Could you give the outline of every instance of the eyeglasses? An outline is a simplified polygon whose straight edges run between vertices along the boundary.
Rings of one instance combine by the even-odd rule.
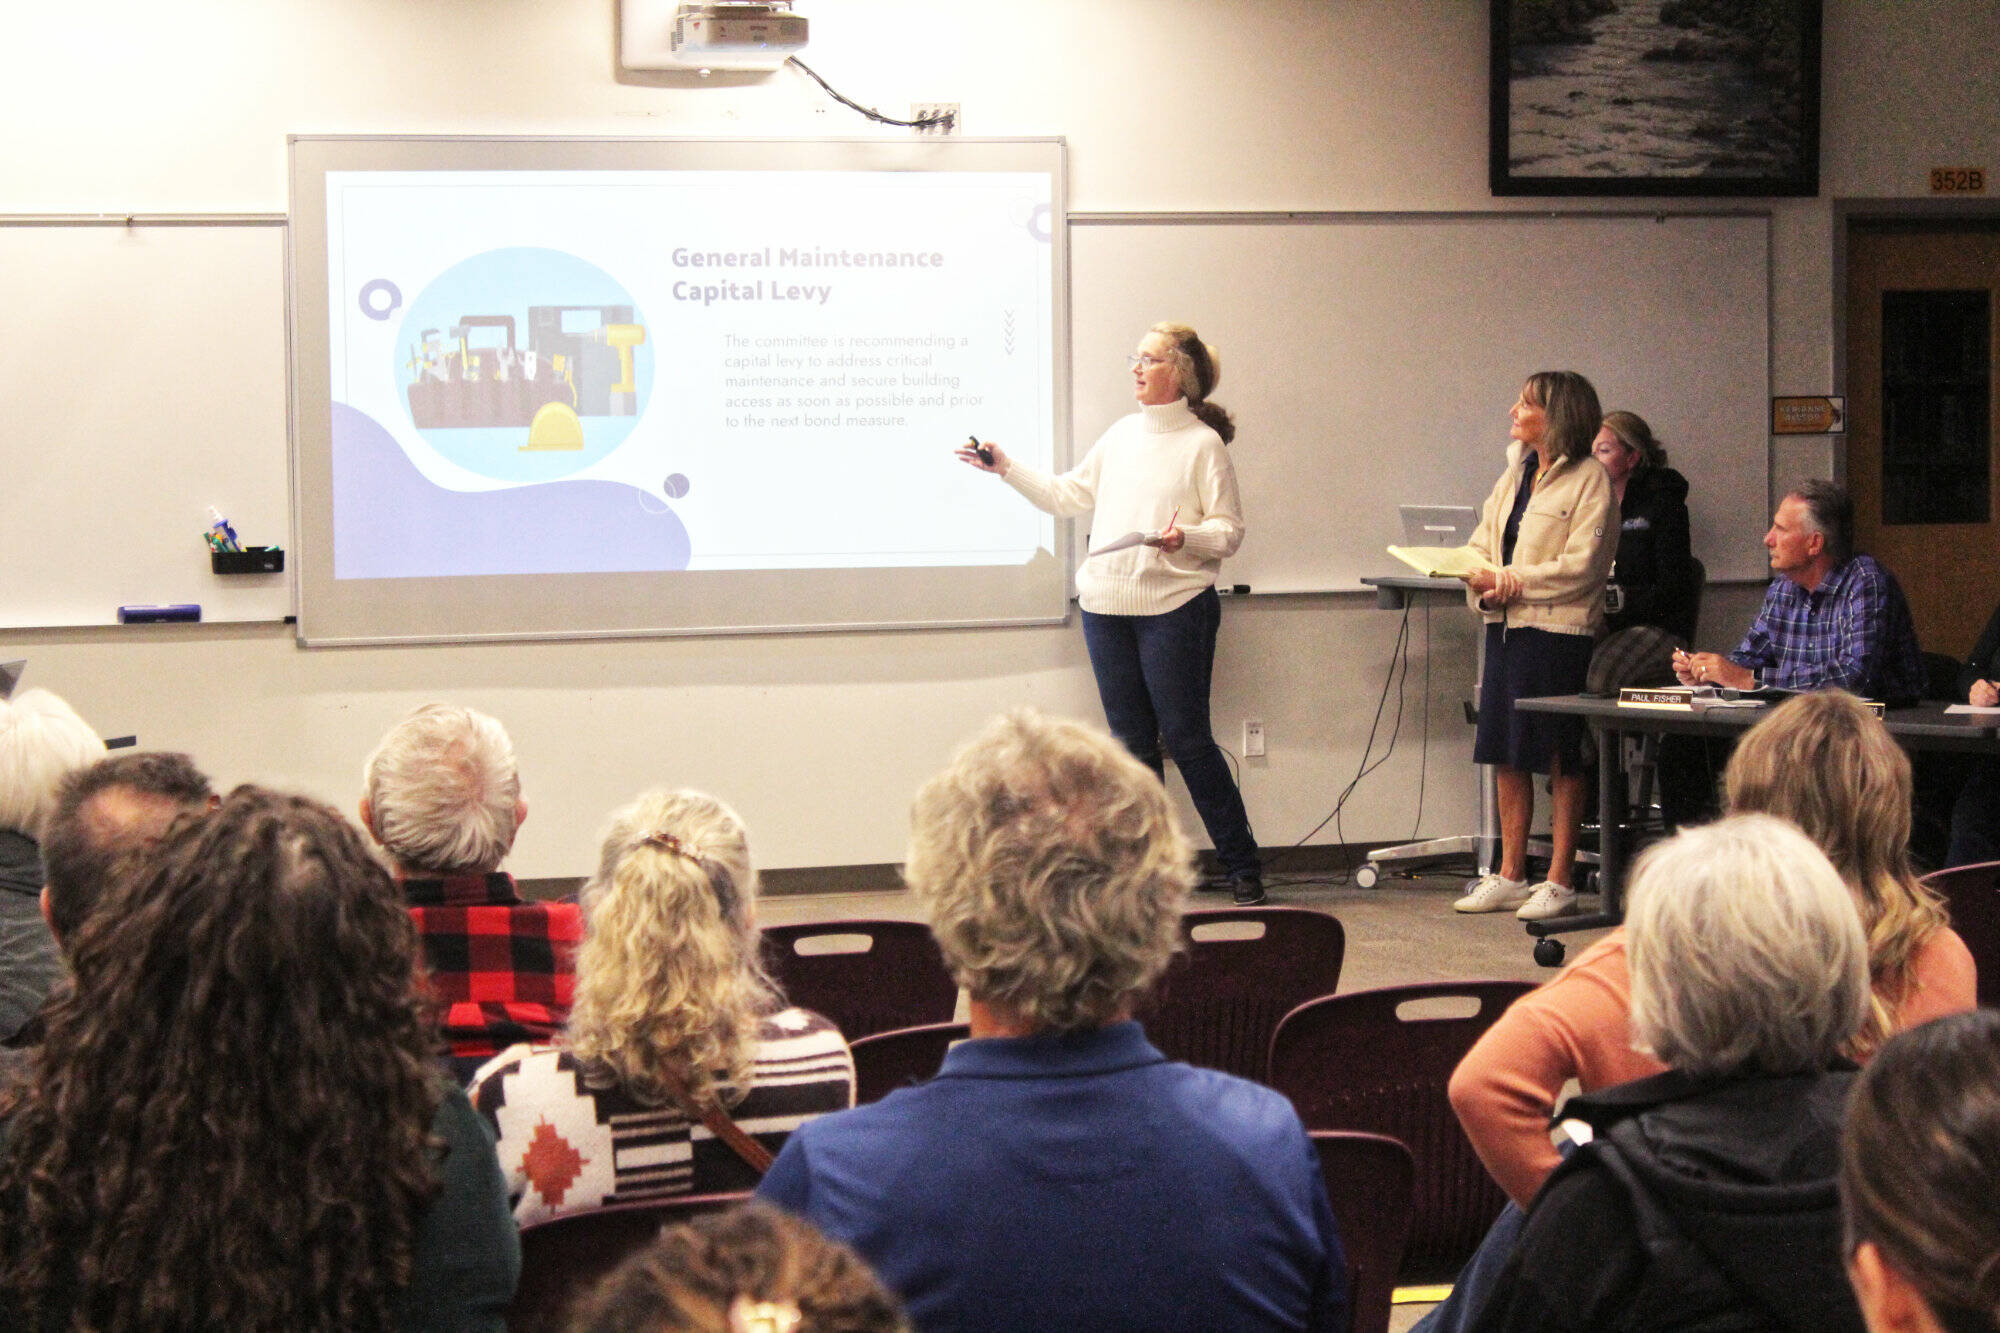
[[[1165,358],[1157,357],[1150,354],[1135,353],[1127,356],[1128,367],[1135,368],[1144,367],[1148,369],[1167,363]]]

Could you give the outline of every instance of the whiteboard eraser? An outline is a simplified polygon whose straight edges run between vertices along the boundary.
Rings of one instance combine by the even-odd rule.
[[[119,606],[118,619],[120,624],[179,622],[198,622],[201,618],[200,604],[136,604]]]

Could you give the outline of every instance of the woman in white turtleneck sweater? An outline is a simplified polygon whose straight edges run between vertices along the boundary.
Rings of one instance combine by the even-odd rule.
[[[1220,376],[1217,359],[1190,327],[1165,323],[1152,326],[1131,359],[1139,412],[1114,422],[1075,469],[1055,476],[1011,459],[998,445],[985,444],[990,462],[969,445],[957,451],[962,461],[999,475],[1037,507],[1061,517],[1093,513],[1092,528],[1105,538],[1133,531],[1157,533],[1147,544],[1084,559],[1076,581],[1088,649],[1110,728],[1135,756],[1163,775],[1161,740],[1183,776],[1239,903],[1260,903],[1264,896],[1257,848],[1238,789],[1212,735],[1208,699],[1220,605],[1214,588],[1221,561],[1236,552],[1244,531],[1235,476],[1225,446],[1235,433],[1228,412],[1207,400]]]

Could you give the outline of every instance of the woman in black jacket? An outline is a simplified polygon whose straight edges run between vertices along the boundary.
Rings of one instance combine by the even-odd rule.
[[[1620,515],[1620,536],[1611,583],[1607,589],[1606,637],[1593,655],[1590,689],[1609,692],[1626,685],[1674,684],[1671,651],[1693,643],[1698,609],[1690,541],[1687,480],[1667,464],[1667,453],[1643,417],[1623,410],[1607,412],[1591,448],[1610,476]],[[1663,741],[1658,771],[1662,803],[1674,825],[1687,822],[1714,807],[1714,774],[1726,756],[1726,747],[1708,754],[1699,738],[1668,737]]]
[[[1611,585],[1607,592],[1607,632],[1614,634],[1633,625],[1654,625],[1690,643],[1694,639],[1696,606],[1692,583],[1687,480],[1667,464],[1667,453],[1644,420],[1630,411],[1607,412],[1591,449],[1610,475],[1621,516],[1621,529]]]

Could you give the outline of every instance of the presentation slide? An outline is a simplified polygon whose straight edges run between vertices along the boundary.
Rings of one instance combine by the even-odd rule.
[[[1056,554],[1054,522],[951,453],[976,434],[1045,469],[1058,461],[1052,177],[1041,170],[330,170],[323,175],[333,578],[338,581],[682,571],[769,571],[1020,566]]]

